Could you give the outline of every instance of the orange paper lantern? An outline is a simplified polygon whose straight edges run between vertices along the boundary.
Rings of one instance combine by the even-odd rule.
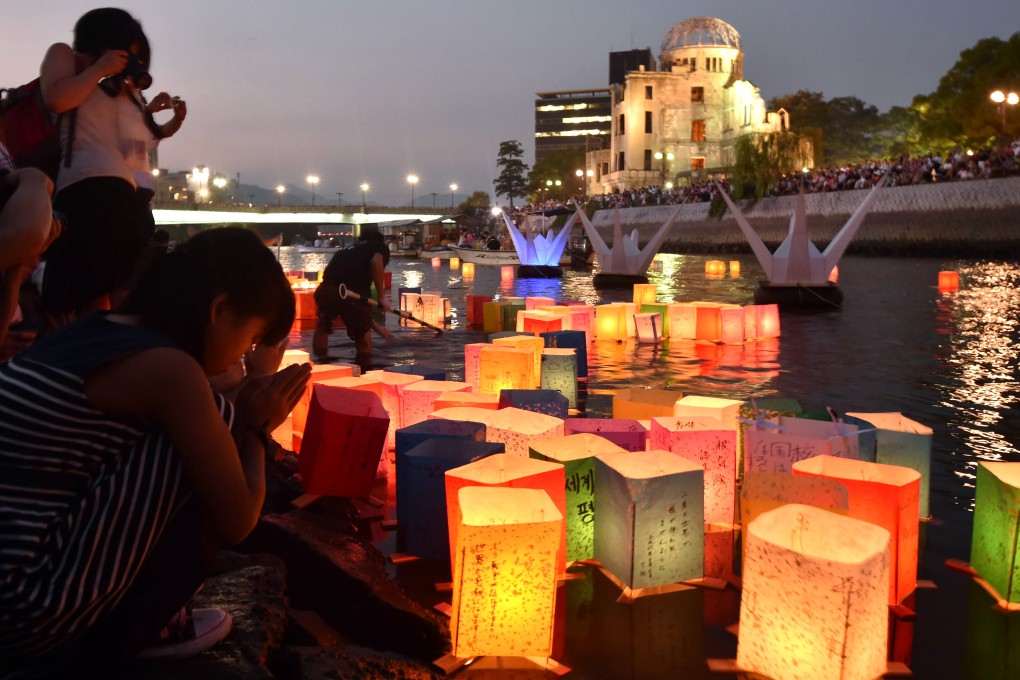
[[[956,271],[940,271],[938,275],[938,288],[941,293],[956,292],[959,288],[959,273]]]
[[[475,276],[475,264],[470,262],[464,262],[461,268],[462,272],[462,276],[465,278],[471,278]]]

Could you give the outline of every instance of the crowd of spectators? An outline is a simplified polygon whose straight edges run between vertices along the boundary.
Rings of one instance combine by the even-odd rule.
[[[1020,174],[1020,139],[1009,145],[972,151],[957,151],[945,155],[937,154],[920,157],[905,157],[823,168],[817,168],[785,177],[769,193],[774,196],[797,194],[801,187],[807,193],[815,193],[872,188],[885,174],[889,174],[889,186],[901,186],[976,179],[989,179]],[[710,202],[714,198],[716,180],[728,192],[731,188],[728,179],[698,181],[685,186],[648,186],[588,196],[585,200],[599,209]],[[563,201],[548,200],[527,206],[525,212],[568,207]]]

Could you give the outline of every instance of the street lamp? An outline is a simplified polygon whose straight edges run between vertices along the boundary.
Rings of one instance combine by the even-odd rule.
[[[411,188],[411,208],[413,209],[415,205],[415,186],[419,180],[418,176],[413,174],[409,174],[405,180],[410,184]]]
[[[206,183],[209,177],[209,169],[205,166],[200,165],[193,168],[192,177],[196,184],[196,196],[203,199],[208,195]]]
[[[667,173],[668,164],[673,161],[675,157],[672,152],[663,152],[659,151],[654,154],[655,158],[660,161],[660,165],[661,183],[664,184]]]
[[[1014,92],[1005,93],[999,89],[990,93],[990,99],[997,104],[1001,120],[1002,135],[1006,137],[1006,106],[1016,106],[1020,100],[1020,95]]]
[[[343,192],[337,192],[338,198],[338,209],[342,210],[342,200]]]
[[[282,197],[286,190],[285,186],[282,184],[280,184],[275,187],[275,189],[278,195],[278,206],[282,206]]]
[[[454,207],[455,197],[455,193],[458,188],[458,184],[452,183],[449,187],[451,191],[451,204],[450,206],[452,211]]]
[[[311,174],[306,177],[306,181],[311,185],[312,189],[312,197],[311,204],[314,208],[315,202],[315,189],[320,180],[319,176]]]
[[[370,185],[367,183],[362,183],[359,187],[361,191],[362,195],[362,211],[363,213],[367,212],[366,200],[365,196],[366,192],[370,189]]]

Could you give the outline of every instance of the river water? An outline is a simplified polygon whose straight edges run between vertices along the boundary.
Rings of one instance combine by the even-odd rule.
[[[781,396],[796,399],[809,411],[897,411],[934,429],[930,522],[922,524],[919,577],[936,585],[916,591],[916,621],[902,624],[896,640],[897,654],[921,678],[1020,678],[1020,662],[1009,657],[1010,648],[1020,649],[1020,621],[990,612],[991,599],[962,575],[945,567],[945,559],[969,557],[975,469],[979,460],[1020,461],[1020,387],[1017,370],[1020,351],[1020,265],[1010,262],[844,257],[838,270],[845,297],[842,309],[812,313],[782,313],[782,335],[777,341],[728,346],[666,341],[660,346],[597,340],[589,351],[590,373],[586,411],[589,416],[609,417],[612,391],[630,386],[669,387],[682,393],[741,399]],[[702,677],[705,657],[734,658],[736,640],[717,625],[736,619],[735,603],[711,591],[660,596],[620,614],[597,573],[568,585],[563,657],[579,677]],[[539,296],[596,303],[631,300],[630,290],[596,291],[589,272],[564,271],[563,279],[501,279],[499,267],[477,266],[474,278],[466,280],[445,261],[437,268],[426,260],[392,259],[393,288],[418,286],[448,296],[454,311],[449,330],[438,338],[426,330],[399,326],[391,316],[386,325],[399,335],[396,344],[376,343],[378,359],[383,364],[418,362],[445,367],[449,379],[463,379],[463,344],[482,341],[482,333],[466,329],[464,299],[467,294]],[[741,262],[741,276],[707,280],[704,274],[707,255],[660,255],[662,269],[648,276],[658,287],[658,302],[699,300],[749,304],[761,270],[752,255],[729,256]],[[282,248],[279,257],[285,269],[322,269],[326,256]],[[945,268],[960,271],[960,291],[948,294],[937,291],[938,272]],[[333,333],[331,353],[353,360],[353,345],[342,332]],[[704,610],[708,623],[699,634],[676,633],[692,615],[696,621]],[[683,646],[663,639],[662,626],[685,638]],[[304,331],[293,345],[310,348],[310,331]],[[622,628],[628,641],[620,641],[612,631]]]

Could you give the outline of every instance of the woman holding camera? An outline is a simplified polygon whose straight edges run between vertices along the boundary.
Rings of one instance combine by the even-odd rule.
[[[162,92],[148,105],[140,92],[152,83],[148,71],[150,47],[140,23],[122,9],[104,8],[86,12],[75,25],[73,47],[60,42],[50,47],[41,66],[40,83],[46,108],[61,117],[62,159],[56,183],[55,208],[67,215],[67,229],[48,251],[43,287],[43,304],[50,313],[80,313],[113,307],[126,295],[137,262],[150,241],[154,228],[150,207],[152,191],[138,181],[149,174],[148,151],[160,139],[177,132],[187,112],[182,102]],[[154,122],[152,112],[172,107],[175,116],[161,126]]]

